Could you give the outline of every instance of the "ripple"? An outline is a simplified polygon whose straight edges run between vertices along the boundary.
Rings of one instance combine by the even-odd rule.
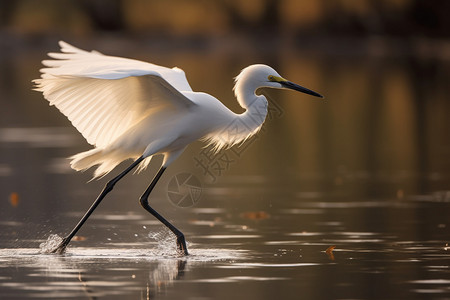
[[[74,145],[78,138],[73,132],[72,128],[60,127],[51,127],[47,128],[0,128],[0,142],[5,143],[24,143],[32,147],[69,147]]]
[[[224,268],[286,268],[299,267],[314,266],[321,265],[323,264],[315,263],[235,263],[231,266],[221,266]]]
[[[423,280],[415,280],[409,281],[410,283],[425,284],[443,284],[448,285],[450,284],[450,280],[448,279],[427,279]]]
[[[289,209],[281,209],[280,212],[283,213],[287,214],[306,215],[312,215],[321,214],[325,213],[325,210],[321,209],[308,208],[302,209],[296,208],[293,208]]]
[[[191,210],[195,213],[206,214],[218,214],[225,213],[226,211],[225,209],[221,208],[194,208]]]
[[[433,294],[442,293],[446,293],[447,291],[443,289],[413,289],[412,291],[417,293],[424,294]]]
[[[202,283],[235,283],[247,281],[267,281],[282,280],[286,280],[289,278],[283,277],[271,277],[249,276],[229,276],[231,277],[214,278],[202,279],[187,281],[185,282]]]
[[[285,235],[292,236],[320,236],[325,234],[321,232],[294,232],[292,233],[288,233]]]
[[[103,248],[89,248],[77,247],[75,248],[68,248],[64,255],[54,254],[42,254],[39,249],[35,248],[0,249],[0,261],[11,261],[17,258],[17,262],[26,257],[30,258],[35,257],[41,259],[46,259],[51,260],[54,258],[61,258],[67,260],[97,260],[101,259],[110,260],[149,260],[153,261],[166,260],[183,260],[201,262],[224,260],[233,260],[245,258],[247,251],[243,250],[235,250],[216,248],[209,248],[205,249],[193,247],[189,248],[189,256],[182,256],[178,255],[175,250],[171,251],[156,249],[138,249],[116,248],[109,249]],[[23,260],[23,266],[27,265],[26,260]]]
[[[395,201],[350,201],[348,202],[315,202],[305,203],[304,205],[309,207],[320,208],[324,208],[328,209],[333,208],[337,209],[342,208],[346,209],[349,208],[358,208],[389,207],[404,207],[409,205],[403,202]]]
[[[299,241],[295,240],[287,240],[283,241],[267,241],[262,244],[266,245],[300,245],[301,243]]]
[[[8,166],[10,165],[0,164],[0,176],[9,176],[11,175],[13,170],[12,171],[12,167]]]
[[[21,226],[25,223],[22,222],[14,221],[2,221],[1,220],[0,225],[7,226]]]
[[[93,216],[92,215],[91,219],[101,220],[114,221],[126,221],[139,220],[146,219],[146,216],[138,214],[101,214]]]
[[[243,239],[256,238],[260,238],[263,236],[259,235],[207,235],[203,236],[196,237],[198,238],[215,239]]]

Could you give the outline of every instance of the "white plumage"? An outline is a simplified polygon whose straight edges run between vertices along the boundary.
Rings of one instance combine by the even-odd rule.
[[[177,247],[184,255],[188,254],[184,234],[153,209],[148,202],[149,195],[169,164],[175,160],[191,142],[202,138],[214,146],[216,151],[244,141],[260,129],[266,117],[268,103],[264,95],[256,95],[256,90],[261,87],[287,88],[322,97],[318,94],[284,79],[273,69],[264,65],[253,65],[246,68],[237,76],[234,91],[239,103],[246,111],[241,114],[235,114],[214,97],[205,93],[193,92],[182,70],[177,68],[168,68],[135,60],[103,55],[97,51],[88,52],[60,41],[61,53],[50,53],[51,60],[44,60],[41,78],[34,80],[36,90],[42,92],[46,99],[63,113],[94,148],[72,156],[71,167],[77,170],[83,170],[98,164],[93,178],[104,176],[124,160],[131,158],[135,160],[129,167],[108,182],[105,187],[86,213],[70,233],[50,252],[63,253],[71,240],[103,199],[120,179],[136,167],[138,171],[145,168],[156,153],[164,155],[163,164],[140,199],[141,205],[174,233],[177,238]]]
[[[254,65],[244,69],[236,79],[235,93],[240,104],[247,111],[242,114],[235,114],[214,97],[204,93],[193,92],[183,71],[178,68],[168,68],[136,60],[104,55],[96,51],[88,52],[60,41],[61,53],[48,53],[52,60],[43,60],[42,78],[34,80],[36,90],[41,92],[51,105],[56,106],[95,149],[73,155],[71,165],[75,170],[83,170],[95,165],[100,165],[94,173],[94,178],[107,174],[122,161],[129,158],[135,159],[142,155],[147,158],[140,164],[138,171],[144,169],[154,154],[164,154],[163,166],[167,166],[180,155],[189,143],[202,138],[215,145],[216,150],[242,142],[260,129],[267,114],[267,101],[264,97],[255,95],[256,88],[263,87],[283,88],[286,80],[270,67],[263,65]]]

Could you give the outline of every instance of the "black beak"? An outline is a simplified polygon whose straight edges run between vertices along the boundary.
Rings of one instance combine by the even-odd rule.
[[[283,81],[279,82],[282,86],[284,88],[295,90],[300,92],[308,94],[314,96],[322,98],[325,98],[320,94],[318,93],[306,88],[289,81]]]

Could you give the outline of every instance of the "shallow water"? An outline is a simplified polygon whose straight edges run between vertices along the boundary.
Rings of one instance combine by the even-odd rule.
[[[176,299],[446,299],[450,298],[450,150],[448,136],[448,83],[448,62],[428,60],[414,66],[407,61],[366,57],[319,57],[306,53],[287,53],[282,57],[256,57],[273,63],[289,78],[324,94],[328,100],[321,102],[289,93],[268,93],[272,109],[265,128],[243,148],[231,150],[214,157],[206,155],[201,144],[194,144],[167,170],[151,196],[150,203],[186,235],[190,255],[184,258],[176,253],[174,237],[139,206],[138,199],[155,172],[158,160],[143,174],[125,177],[97,209],[69,246],[65,255],[42,254],[39,247],[52,233],[63,237],[74,226],[107,181],[89,182],[91,172],[77,173],[71,170],[66,157],[89,148],[83,139],[55,109],[49,108],[39,94],[29,91],[31,78],[36,77],[43,50],[1,61],[2,66],[16,72],[13,85],[1,77],[2,106],[0,122],[0,239],[0,294],[2,299],[40,298],[47,299]],[[158,63],[184,67],[195,89],[212,93],[236,110],[231,90],[233,77],[242,66],[254,62],[255,57],[211,56],[193,53],[186,56],[172,53],[160,54]],[[126,54],[147,59],[150,54]],[[205,77],[212,69],[222,70]]]
[[[296,202],[283,202],[270,210],[270,215],[250,213],[244,214],[221,209],[207,207],[185,213],[184,219],[174,221],[186,233],[190,255],[184,258],[175,252],[175,240],[168,232],[141,214],[131,218],[121,212],[101,213],[87,225],[90,230],[69,246],[66,255],[41,254],[38,247],[40,240],[27,239],[27,248],[5,248],[0,250],[1,271],[0,288],[5,299],[30,297],[35,298],[87,298],[104,297],[108,299],[146,299],[150,298],[167,299],[187,295],[186,299],[226,299],[231,297],[255,299],[288,298],[322,299],[331,298],[365,299],[402,298],[421,299],[433,296],[443,299],[450,297],[450,249],[448,245],[448,215],[440,212],[450,209],[450,195],[442,199],[424,195],[399,199],[347,202],[343,199],[300,199]],[[1,225],[9,232],[31,225],[28,223],[19,222]],[[72,214],[66,214],[69,223],[77,220]],[[421,218],[428,213],[433,215],[432,220]],[[331,245],[336,247],[330,251],[326,251]],[[412,235],[411,227],[417,228]]]

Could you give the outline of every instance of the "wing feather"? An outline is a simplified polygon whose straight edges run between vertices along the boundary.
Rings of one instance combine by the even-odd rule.
[[[64,42],[60,42],[62,53],[48,53],[55,60],[46,60],[42,62],[46,68],[41,69],[42,74],[40,79],[35,80],[36,90],[41,91],[50,104],[56,106],[72,123],[91,145],[102,148],[107,146],[138,122],[145,118],[150,118],[154,115],[169,110],[181,110],[188,109],[195,104],[181,93],[184,91],[192,91],[182,70],[175,68],[171,69],[135,60],[104,55],[98,52],[89,52],[79,49]]]

